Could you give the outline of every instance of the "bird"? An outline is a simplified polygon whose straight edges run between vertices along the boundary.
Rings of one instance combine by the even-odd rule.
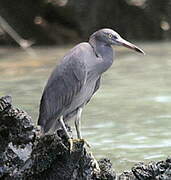
[[[64,131],[69,141],[71,142],[71,137],[66,127],[67,121],[74,117],[75,119],[75,126],[78,139],[82,139],[80,128],[81,122],[81,117],[82,111],[85,106],[91,99],[95,93],[99,88],[102,75],[110,68],[113,63],[115,56],[112,46],[124,46],[140,53],[145,54],[143,50],[131,43],[123,39],[118,33],[111,29],[107,28],[103,28],[93,33],[89,38],[88,42],[84,42],[80,43],[71,49],[63,58],[58,66],[56,66],[49,78],[45,87],[43,93],[40,103],[38,123],[44,133],[48,133],[49,132],[54,133],[57,129],[62,128]]]

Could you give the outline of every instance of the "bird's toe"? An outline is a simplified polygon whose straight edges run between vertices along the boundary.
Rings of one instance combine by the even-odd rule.
[[[96,173],[100,173],[101,170],[100,169],[99,165],[97,161],[94,157],[92,153],[90,153],[90,155],[92,159],[91,164],[92,162],[92,166],[93,166]]]
[[[72,152],[75,144],[83,143],[83,145],[85,145],[89,148],[91,148],[90,144],[84,139],[75,139],[69,138],[68,140],[69,144],[69,148],[70,154]]]
[[[87,142],[87,140],[80,138],[82,139],[75,139],[72,141],[77,142],[81,142],[85,144],[88,148],[91,148],[90,144]]]

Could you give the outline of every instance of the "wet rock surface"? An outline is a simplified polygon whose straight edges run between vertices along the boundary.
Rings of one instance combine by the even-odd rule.
[[[73,149],[70,153],[69,144],[62,130],[58,130],[56,134],[41,136],[40,135],[39,129],[34,126],[31,117],[24,111],[12,106],[12,99],[9,95],[4,97],[0,98],[0,179],[11,180],[9,179],[37,180],[41,179],[42,180],[113,180],[117,179],[122,180],[171,180],[171,158],[166,159],[165,161],[151,162],[147,164],[141,163],[135,165],[130,171],[126,171],[117,176],[109,159],[102,159],[97,162],[90,151],[85,148],[85,143],[82,141],[74,141]]]

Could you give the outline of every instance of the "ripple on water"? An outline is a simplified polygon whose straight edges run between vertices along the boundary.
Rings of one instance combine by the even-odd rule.
[[[154,100],[155,101],[161,103],[167,103],[171,102],[171,96],[158,96],[153,98]]]

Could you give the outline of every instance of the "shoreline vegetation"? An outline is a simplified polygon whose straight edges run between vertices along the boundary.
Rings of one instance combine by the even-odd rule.
[[[104,158],[97,161],[92,154],[89,149],[86,148],[83,141],[74,141],[74,146],[72,152],[69,151],[69,144],[63,132],[63,130],[59,129],[56,134],[41,136],[39,128],[34,126],[32,119],[27,113],[20,109],[16,108],[12,105],[12,96],[5,96],[0,99],[0,179],[6,179],[4,180],[14,179],[19,180],[17,179],[49,180],[53,179],[68,180],[116,180],[114,179],[123,180],[167,180],[171,179],[171,158],[157,162],[150,162],[147,164],[141,162],[133,166],[131,170],[125,171],[119,175],[116,174],[109,159]],[[70,127],[68,128],[72,134]]]
[[[88,1],[80,0],[76,2],[73,0],[58,0],[30,1],[6,0],[0,2],[0,19],[3,18],[6,22],[5,24],[0,20],[0,41],[0,45],[16,45],[14,36],[18,33],[25,41],[23,43],[28,41],[28,44],[41,45],[62,45],[70,43],[76,43],[87,40],[90,34],[101,28],[107,27],[115,30],[121,34],[125,38],[130,40],[147,41],[171,40],[171,30],[170,26],[171,22],[170,13],[171,9],[170,0],[160,1],[162,0],[122,0],[124,1],[116,0],[111,0],[107,2],[104,0],[98,1],[86,0]],[[9,30],[6,24],[7,22],[15,32],[11,37]]]

